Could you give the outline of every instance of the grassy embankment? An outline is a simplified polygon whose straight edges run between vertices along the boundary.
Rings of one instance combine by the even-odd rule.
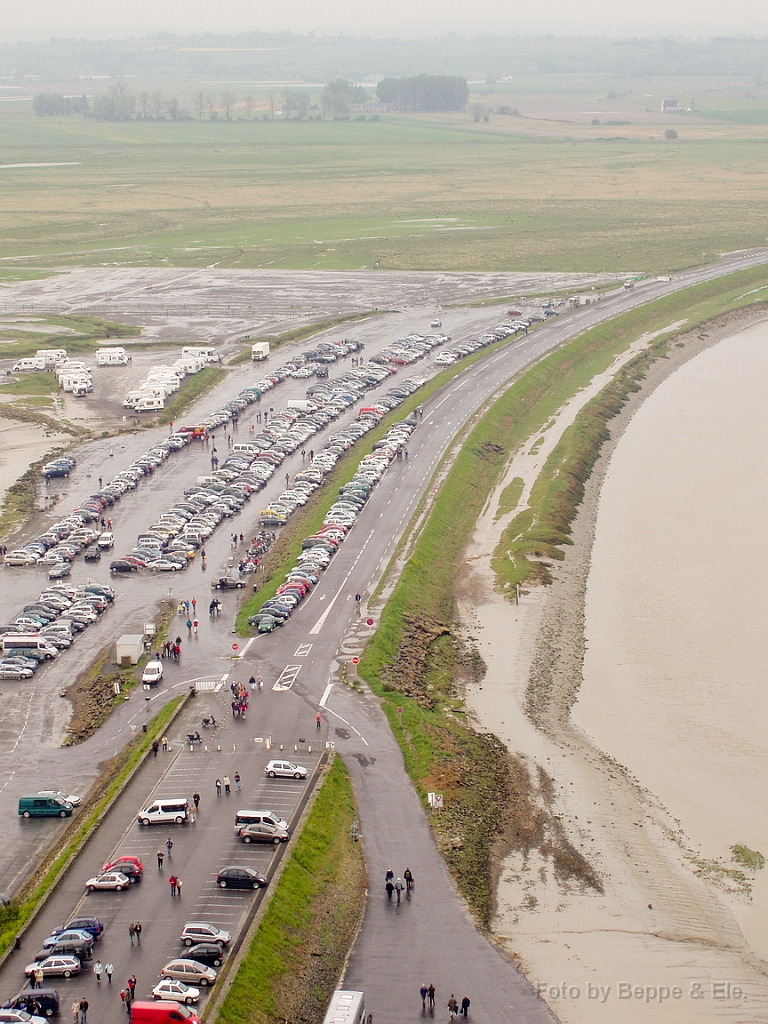
[[[19,931],[52,889],[69,860],[83,845],[101,821],[110,804],[150,748],[153,740],[161,736],[179,705],[187,698],[181,695],[172,699],[147,725],[147,732],[138,734],[107,766],[87,804],[61,836],[59,841],[39,866],[18,897],[8,905],[0,908],[0,955],[4,954],[12,945]]]
[[[335,756],[255,934],[216,1017],[216,1024],[281,1024],[285,1021],[321,1020],[359,926],[365,907],[366,875],[362,847],[349,838],[349,828],[356,815],[351,785],[341,757]]]
[[[480,921],[488,923],[493,897],[493,849],[499,843],[526,851],[535,846],[552,857],[556,870],[600,889],[600,882],[546,810],[547,778],[530,779],[526,766],[508,755],[495,736],[478,734],[466,724],[459,694],[461,681],[481,677],[484,668],[477,653],[462,646],[453,631],[453,592],[462,552],[478,516],[514,451],[542,428],[565,401],[611,364],[612,359],[642,334],[686,317],[688,328],[725,311],[757,301],[765,292],[768,268],[757,268],[677,293],[590,330],[552,354],[525,373],[490,408],[473,429],[436,497],[433,511],[381,616],[379,627],[362,658],[359,673],[381,697],[414,784],[424,801],[429,790],[443,792],[447,809],[431,816],[439,842],[458,884]],[[642,356],[636,365],[630,364],[585,415],[590,428],[576,444],[566,439],[536,492],[536,500],[551,518],[536,525],[550,543],[547,553],[556,558],[581,497],[580,488],[591,470],[608,419],[614,415],[643,372]],[[517,488],[513,482],[503,500],[511,507]],[[402,728],[396,714],[397,705],[403,707]],[[655,357],[663,355],[663,342],[654,348]],[[529,549],[542,550],[541,537]]]
[[[344,315],[333,318],[328,318],[299,326],[273,335],[261,335],[240,339],[248,341],[248,345],[229,360],[228,365],[240,365],[251,360],[252,354],[252,345],[258,342],[269,342],[272,353],[285,344],[292,342],[300,342],[324,331],[350,323],[368,319],[372,317],[384,315],[385,311],[372,310],[367,312]]]
[[[37,118],[5,103],[0,113],[5,161],[24,163],[56,150],[81,163],[70,167],[4,168],[8,196],[0,217],[6,267],[35,269],[103,264],[105,251],[118,247],[121,266],[264,268],[505,271],[615,269],[620,272],[663,272],[700,263],[719,253],[765,243],[765,225],[758,214],[763,168],[763,129],[722,122],[715,131],[688,124],[675,142],[663,140],[660,126],[638,125],[632,138],[564,121],[492,118],[490,125],[472,123],[467,114],[385,116],[379,122],[145,121],[107,123],[79,118]],[[115,181],[131,183],[120,190],[105,187]]]
[[[19,323],[10,322],[0,325],[0,337],[3,341],[2,348],[3,357],[17,359],[34,355],[38,349],[66,349],[68,355],[90,353],[103,346],[117,344],[119,339],[135,337],[141,334],[141,327],[108,321],[95,317],[75,315],[70,316],[34,317],[22,316],[12,318]],[[44,330],[24,331],[26,322],[37,328],[49,326],[52,330],[48,334]],[[0,388],[0,395],[8,391],[8,385]],[[31,374],[23,379],[33,378],[39,375]],[[65,328],[64,332],[57,331],[56,327]]]

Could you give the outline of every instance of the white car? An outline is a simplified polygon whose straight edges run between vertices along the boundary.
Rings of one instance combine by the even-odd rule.
[[[157,1000],[166,1000],[175,1001],[189,1005],[198,1001],[200,994],[200,990],[195,987],[189,986],[180,981],[169,978],[163,978],[152,990],[153,998]]]
[[[146,665],[142,677],[142,684],[157,685],[161,680],[163,676],[163,664],[158,660],[151,660]]]
[[[54,797],[57,796],[67,802],[71,803],[73,807],[79,806],[81,802],[81,797],[78,795],[70,795],[66,794],[61,791],[38,791],[37,795],[42,796]]]
[[[110,890],[119,892],[130,886],[130,880],[126,875],[118,871],[113,872],[105,872],[91,878],[86,883],[87,892],[93,892],[97,890]]]
[[[298,779],[305,779],[309,773],[307,768],[288,761],[278,760],[270,760],[264,770],[269,778],[280,777],[288,777]]]
[[[16,1009],[7,1008],[5,1009],[0,1009],[0,1024],[48,1024],[47,1018],[30,1014],[25,1011]]]

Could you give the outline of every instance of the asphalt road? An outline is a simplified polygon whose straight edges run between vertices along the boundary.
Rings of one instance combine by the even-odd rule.
[[[178,725],[170,757],[150,759],[34,926],[23,947],[0,974],[0,992],[9,994],[19,986],[21,960],[80,904],[84,878],[116,849],[152,856],[158,831],[147,834],[131,821],[152,790],[169,795],[196,787],[204,797],[198,822],[180,834],[173,851],[173,867],[184,880],[184,896],[174,903],[150,860],[145,881],[132,892],[88,896],[84,903],[104,913],[109,925],[100,959],[113,959],[119,980],[130,970],[140,974],[139,991],[149,991],[164,960],[178,951],[177,936],[182,919],[198,913],[224,927],[241,921],[249,898],[212,889],[212,878],[225,859],[247,856],[235,842],[231,819],[236,798],[215,800],[211,780],[237,767],[249,788],[240,806],[269,797],[275,811],[287,810],[299,787],[261,789],[266,738],[287,748],[313,746],[313,753],[297,755],[310,766],[325,740],[333,742],[350,765],[358,798],[371,893],[365,926],[350,964],[348,982],[366,989],[376,1024],[407,1020],[421,1013],[418,988],[422,981],[434,980],[444,1004],[450,992],[470,995],[474,1020],[550,1020],[549,1013],[522,978],[477,932],[458,900],[403,768],[398,747],[374,700],[333,683],[335,666],[363,645],[366,631],[352,597],[355,592],[371,592],[451,438],[476,408],[523,367],[582,328],[664,292],[768,258],[763,252],[619,294],[567,316],[509,344],[459,375],[431,399],[409,447],[408,463],[393,463],[318,587],[285,627],[248,645],[243,661],[232,663],[228,630],[236,599],[225,594],[225,616],[205,624],[191,657],[186,642],[181,666],[171,669],[157,703],[195,678],[244,680],[259,668],[268,686],[254,698],[246,722],[230,722],[207,752],[180,750],[176,741],[205,711],[227,706],[227,689],[200,696]],[[72,651],[31,684],[4,684],[0,761],[6,780],[0,805],[10,823],[18,793],[55,780],[65,788],[88,784],[103,757],[119,748],[147,713],[141,694],[127,702],[93,740],[69,750],[54,749],[65,716],[58,710],[56,674]],[[122,500],[117,535],[130,537],[198,473],[195,452],[186,452],[135,494]],[[170,584],[165,580],[125,580],[117,607],[106,614],[77,653],[78,665],[103,642],[141,623]],[[18,822],[0,854],[14,871],[57,833],[57,822]],[[111,459],[103,442],[86,448],[66,497],[69,506],[94,487],[86,479]],[[418,883],[412,902],[395,909],[382,897],[383,871],[391,865],[399,875],[408,864]],[[498,322],[493,310],[454,312],[445,327],[456,338]],[[21,572],[3,590],[3,602],[23,603],[22,590],[34,596],[40,589],[39,574]],[[368,354],[377,331],[383,344],[406,329],[424,328],[413,312],[402,329],[390,320],[369,323]],[[172,584],[175,597],[210,590],[194,566]],[[114,1019],[114,993],[99,993],[93,1001],[92,1023]],[[209,550],[209,576],[228,559],[226,524]],[[127,949],[126,923],[137,917],[146,925],[141,951]],[[152,440],[144,435],[125,439],[125,450],[111,455],[126,464]],[[249,533],[262,502],[256,499],[231,527]],[[59,986],[69,993],[88,986],[89,1000],[96,984],[91,976]],[[205,409],[221,405],[221,394],[202,403]],[[322,707],[322,729],[315,730],[314,715]],[[247,849],[254,862],[266,854]],[[280,404],[293,395],[280,391]]]

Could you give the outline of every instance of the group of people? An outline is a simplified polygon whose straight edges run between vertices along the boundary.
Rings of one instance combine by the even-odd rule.
[[[393,870],[391,868],[387,870],[385,877],[385,888],[387,895],[387,900],[391,902],[393,894],[396,894],[396,903],[400,904],[403,891],[406,891],[406,898],[409,898],[414,886],[414,878],[410,869],[406,868],[402,877],[395,878]]]
[[[156,659],[165,658],[170,658],[177,661],[180,659],[182,639],[179,635],[173,640],[166,640],[155,653]]]
[[[453,1020],[460,1015],[467,1018],[470,1004],[470,1000],[468,996],[463,996],[460,1005],[452,992],[446,1006],[449,1012],[450,1019]],[[420,989],[420,993],[422,1000],[422,1012],[426,1011],[428,1006],[430,1014],[434,1015],[436,992],[434,984],[429,984],[423,983]]]
[[[140,946],[141,940],[142,927],[141,922],[133,922],[129,925],[128,929],[131,946],[135,943]]]
[[[249,690],[241,683],[235,680],[230,687],[233,697],[231,704],[233,718],[245,718],[248,707]]]
[[[209,607],[209,615],[213,617],[221,614],[221,602],[217,597],[211,600]]]

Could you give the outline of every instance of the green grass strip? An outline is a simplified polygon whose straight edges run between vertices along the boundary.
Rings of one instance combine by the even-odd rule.
[[[172,698],[147,725],[147,732],[138,734],[112,762],[108,770],[99,782],[99,790],[91,799],[92,806],[86,817],[73,823],[64,836],[64,846],[51,853],[25,887],[19,899],[0,909],[0,955],[4,955],[10,948],[20,930],[48,895],[72,857],[81,849],[133,772],[143,759],[154,739],[162,735],[167,725],[186,696]]]
[[[342,759],[336,755],[272,895],[252,941],[216,1017],[217,1024],[277,1024],[284,1021],[321,1020],[359,926],[365,907],[366,877],[362,846],[350,840],[349,828],[356,815],[351,784]]]

